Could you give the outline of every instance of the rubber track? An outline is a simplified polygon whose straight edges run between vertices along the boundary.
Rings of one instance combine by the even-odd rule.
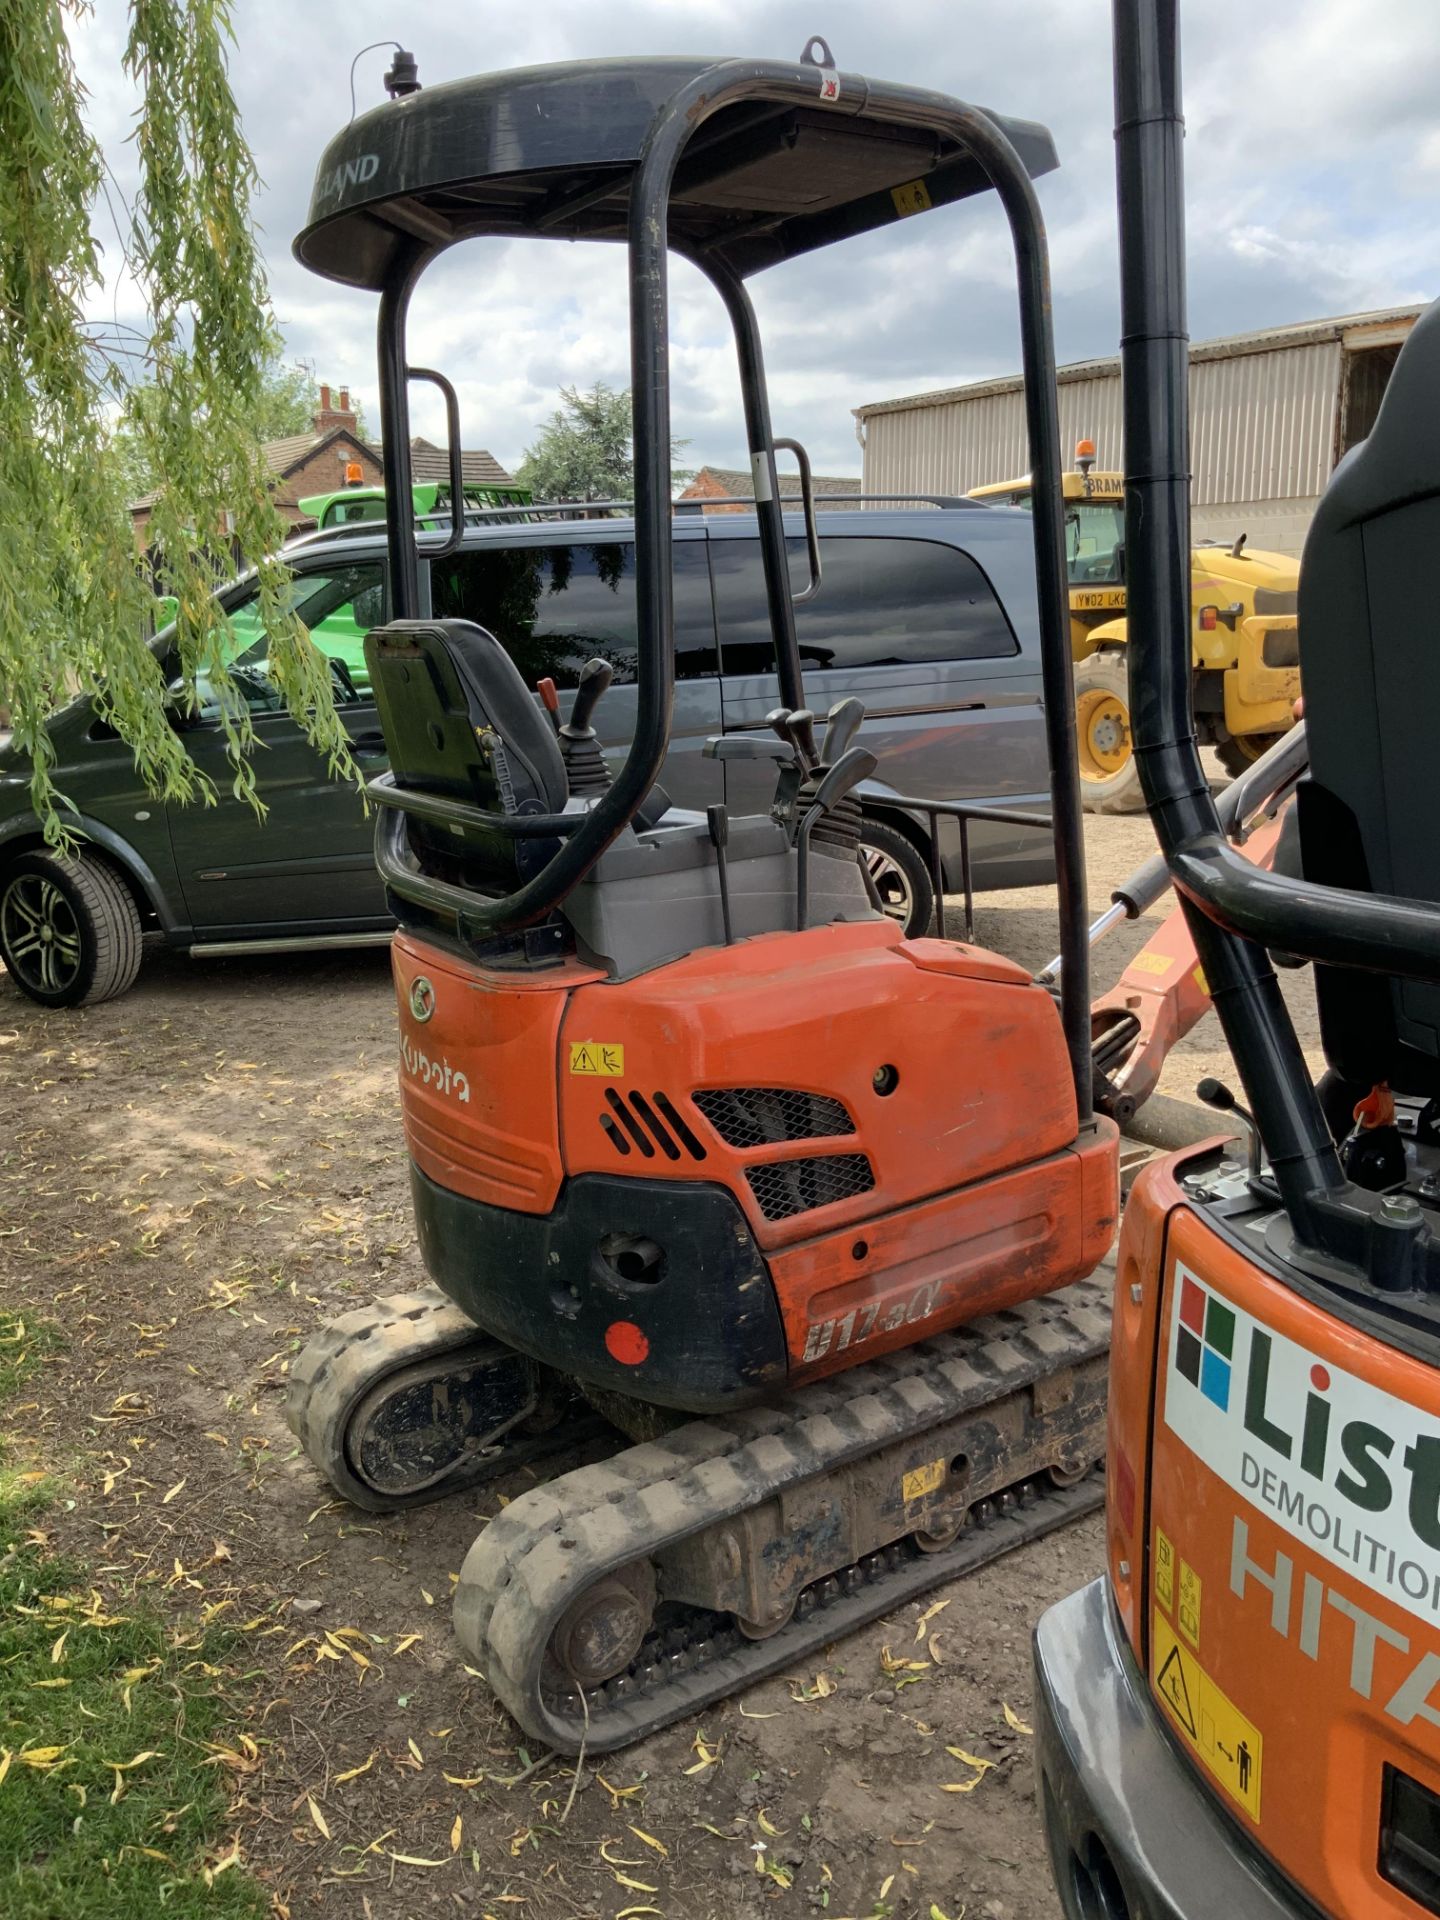
[[[344,1442],[354,1408],[389,1374],[447,1351],[506,1352],[437,1288],[429,1285],[412,1293],[382,1297],[332,1321],[311,1337],[291,1371],[285,1409],[285,1420],[318,1470],[343,1498],[370,1512],[393,1512],[438,1500],[502,1475],[538,1457],[572,1448],[580,1434],[574,1421],[562,1421],[551,1433],[506,1437],[492,1456],[481,1456],[410,1498],[377,1492],[353,1472]]]
[[[694,1671],[677,1673],[641,1697],[591,1701],[588,1723],[555,1712],[541,1692],[549,1636],[571,1601],[597,1578],[774,1497],[778,1492],[991,1404],[1045,1376],[1106,1354],[1110,1333],[1109,1288],[1093,1279],[729,1417],[689,1423],[657,1441],[626,1449],[608,1461],[578,1469],[516,1498],[479,1535],[464,1563],[455,1599],[455,1630],[501,1700],[525,1731],[566,1753],[611,1751],[783,1667],[901,1602],[1102,1504],[1100,1475],[1043,1496],[982,1530],[967,1528],[949,1549],[926,1556],[799,1619],[769,1639],[749,1643]]]

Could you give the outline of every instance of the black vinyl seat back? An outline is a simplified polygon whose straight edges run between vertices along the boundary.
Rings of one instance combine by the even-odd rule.
[[[395,621],[366,635],[365,652],[395,787],[505,816],[559,814],[569,798],[565,767],[551,725],[502,644],[484,628],[465,620]],[[410,847],[427,870],[487,893],[507,892],[555,850],[554,839],[516,839],[499,827],[467,826],[462,832],[409,813]]]
[[[1311,775],[1297,793],[1303,866],[1306,880],[1440,904],[1440,406],[1440,306],[1439,302],[1421,316],[1398,357],[1372,434],[1340,462],[1315,515],[1304,547],[1299,588],[1299,639]],[[1401,1093],[1440,1094],[1440,983],[1316,966],[1316,985],[1325,1053],[1335,1071],[1364,1086],[1388,1080]]]

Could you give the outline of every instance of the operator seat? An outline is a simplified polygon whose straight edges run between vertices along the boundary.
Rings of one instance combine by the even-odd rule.
[[[489,631],[467,620],[395,621],[366,635],[365,652],[395,786],[504,816],[560,814],[570,797],[565,767],[553,730],[503,645]],[[408,819],[411,847],[426,869],[487,894],[509,893],[554,855],[555,838],[517,839],[500,829],[468,824],[459,830],[411,814]]]
[[[1439,302],[1422,314],[1398,357],[1372,433],[1339,463],[1309,529],[1300,572],[1298,625],[1311,773],[1297,793],[1303,873],[1308,881],[1440,903],[1440,834],[1437,830],[1437,762],[1440,758],[1440,306]],[[1332,1070],[1365,1089],[1386,1080],[1396,1092],[1432,1097],[1440,1093],[1440,984],[1317,965],[1315,977],[1324,1050]]]

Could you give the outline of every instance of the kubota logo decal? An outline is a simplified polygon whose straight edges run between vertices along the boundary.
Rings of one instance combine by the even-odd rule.
[[[436,1002],[435,990],[431,981],[423,976],[418,976],[413,982],[409,991],[409,1004],[412,1015],[420,1023],[428,1022],[434,1013]]]
[[[1307,1351],[1177,1265],[1170,1320],[1164,1422],[1214,1474],[1289,1533],[1372,1589],[1432,1623],[1440,1617],[1440,1419]]]
[[[402,1035],[401,1054],[404,1070],[418,1082],[463,1104],[470,1104],[470,1087],[467,1074],[452,1067],[446,1058],[433,1059],[421,1050],[413,1046],[407,1036]]]

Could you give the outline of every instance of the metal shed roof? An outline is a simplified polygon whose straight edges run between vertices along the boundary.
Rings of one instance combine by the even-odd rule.
[[[1191,344],[1191,367],[1207,362],[1338,342],[1351,347],[1386,344],[1399,339],[1424,309],[1420,303],[1268,328]],[[864,404],[851,410],[862,421],[878,415],[947,405],[1024,391],[1020,376],[1007,376],[945,389]],[[1058,384],[1120,377],[1119,355],[1065,364],[1056,371]]]

